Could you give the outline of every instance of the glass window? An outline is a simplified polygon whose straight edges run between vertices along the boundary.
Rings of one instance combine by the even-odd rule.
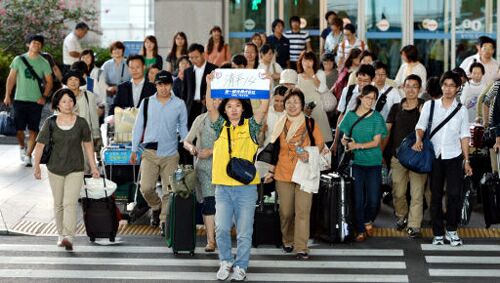
[[[395,77],[401,62],[399,52],[401,48],[402,28],[402,3],[399,1],[385,0],[365,0],[366,10],[366,37],[369,48],[373,53],[377,55],[378,59],[388,65],[389,69],[389,77],[394,78]]]
[[[336,12],[338,16],[342,17],[343,18],[348,18],[352,23],[356,24],[357,22],[358,1],[346,0],[328,0],[327,3],[327,11],[331,10]]]
[[[290,26],[289,21],[290,17],[295,16],[299,16],[303,21],[301,24],[301,30],[309,33],[312,47],[314,51],[319,52],[319,25],[320,21],[319,8],[319,1],[315,0],[307,0],[305,1],[283,1],[284,5],[284,12],[285,30],[290,30]]]
[[[469,56],[474,55],[477,51],[475,44],[478,37],[486,33],[486,21],[485,0],[462,0],[460,1],[456,1],[456,11],[457,15],[456,22],[456,66],[459,66],[463,60]]]
[[[266,32],[266,0],[257,1],[245,0],[241,0],[239,1],[230,1],[229,12],[229,45],[231,49],[231,53],[234,54],[241,53],[244,45],[246,42],[250,41],[252,35],[256,32]]]
[[[427,77],[439,76],[444,72],[445,60],[447,60],[445,53],[445,40],[449,40],[450,36],[448,32],[450,27],[449,22],[445,23],[445,13],[449,13],[449,11],[445,11],[445,0],[421,0],[417,1],[413,1],[414,21],[414,44],[417,48],[419,52],[419,60],[427,69]]]

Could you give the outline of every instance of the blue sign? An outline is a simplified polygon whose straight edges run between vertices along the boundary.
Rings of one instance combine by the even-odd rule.
[[[127,57],[131,55],[140,54],[143,46],[143,41],[123,41],[124,46],[125,44],[125,49],[124,56]]]

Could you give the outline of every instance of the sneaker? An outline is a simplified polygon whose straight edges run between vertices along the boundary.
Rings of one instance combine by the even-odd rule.
[[[244,269],[237,266],[233,268],[233,273],[231,274],[230,281],[233,282],[237,282],[244,281],[246,277],[246,272]]]
[[[308,254],[308,253],[303,252],[299,252],[298,254],[297,252],[296,258],[300,260],[309,260],[310,258]]]
[[[396,223],[396,228],[398,231],[402,231],[406,228],[407,224],[408,221],[406,217],[402,217],[404,218],[399,218]]]
[[[293,251],[294,247],[292,246],[283,246],[283,251],[286,253],[291,253]]]
[[[457,232],[455,231],[447,231],[444,237],[445,239],[445,240],[449,242],[451,246],[459,246],[463,245],[463,243],[461,239],[459,237]]]
[[[436,236],[433,238],[432,245],[444,245],[444,236]]]
[[[32,160],[31,156],[26,155],[24,158],[24,161],[25,167],[32,167]]]
[[[220,264],[220,267],[218,271],[216,276],[218,281],[219,280],[223,281],[230,277],[232,267],[232,263],[226,261],[222,261]],[[244,273],[244,270],[243,271]]]
[[[57,246],[59,247],[63,247],[62,240],[63,242],[64,237],[62,236],[58,236]]]
[[[161,209],[157,209],[159,210],[153,210],[150,222],[151,226],[156,227],[158,227],[160,223],[160,219],[159,218],[161,211]]]
[[[20,158],[21,162],[24,162],[24,158],[26,155],[26,148],[20,148]]]
[[[64,246],[66,251],[71,251],[73,250],[73,246],[72,242],[69,238],[65,237],[64,237],[61,243],[62,245],[63,246]]]
[[[421,238],[422,235],[421,230],[420,228],[413,228],[411,227],[407,229],[408,236],[413,239],[417,238]]]

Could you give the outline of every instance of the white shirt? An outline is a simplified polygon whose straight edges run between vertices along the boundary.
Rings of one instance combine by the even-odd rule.
[[[483,81],[476,83],[471,80],[465,84],[460,97],[460,101],[467,110],[468,111],[469,123],[473,123],[477,115],[477,105],[478,99],[481,93],[485,90],[486,86]]]
[[[66,36],[63,43],[63,63],[66,65],[70,65],[79,60],[79,58],[75,58],[70,56],[70,52],[76,51],[77,52],[81,53],[82,49],[83,50],[80,43],[80,39],[73,33],[75,32],[72,32]]]
[[[470,65],[475,62],[479,62],[480,63],[484,66],[485,70],[485,74],[483,75],[481,83],[483,83],[486,85],[496,80],[498,76],[498,70],[500,66],[498,62],[494,59],[493,58],[487,63],[482,62],[480,59],[479,53],[474,55],[470,56],[465,59],[460,66],[460,68],[461,68],[466,72],[467,76],[470,76]]]
[[[356,99],[358,96],[360,92],[359,91],[359,87],[357,84],[353,90],[353,92],[351,98],[350,98],[346,112],[354,110],[356,107]],[[343,113],[346,105],[346,98],[349,86],[346,86],[342,91],[341,97],[337,107],[337,110],[342,113]]]
[[[344,58],[343,59],[344,64],[345,62],[349,56],[350,53],[353,48],[358,48],[362,50],[363,51],[368,49],[368,47],[363,41],[358,38],[356,38],[356,40],[352,46],[348,40],[348,39],[343,40],[344,44],[340,43],[340,46],[338,47],[337,54],[335,59],[337,64],[339,63],[340,58]]]
[[[400,103],[401,99],[399,92],[396,88],[393,87],[387,94],[386,97],[386,102],[384,106],[380,112],[384,119],[384,121],[386,120],[390,110],[394,104],[399,103]],[[382,89],[379,89],[379,93],[377,101],[378,103],[378,101],[382,95],[384,93],[388,90],[390,86],[386,83]],[[373,107],[374,110],[376,106],[376,102]]]
[[[135,84],[133,79],[131,79],[132,89],[133,99],[135,108],[136,107],[138,107],[142,90],[144,85],[145,80],[144,78],[137,84]]]
[[[436,159],[441,155],[441,159],[450,159],[455,158],[462,154],[461,143],[461,139],[470,137],[468,118],[468,114],[466,109],[463,106],[456,115],[431,138],[432,145],[433,143]],[[454,98],[452,105],[446,110],[442,105],[442,99],[438,100],[435,100],[435,104],[432,125],[432,130],[438,126],[444,119],[450,115],[459,103]],[[427,127],[430,114],[431,101],[424,102],[424,105],[418,122],[415,128],[425,131]]]
[[[415,65],[411,66],[407,63],[403,63],[400,67],[398,71],[396,76],[395,81],[398,86],[403,86],[405,78],[411,74],[413,74],[418,75],[421,79],[422,80],[422,84],[420,92],[422,92],[426,89],[427,75],[426,69],[424,65],[419,62]]]
[[[206,66],[206,60],[202,67],[198,67],[195,65],[194,64],[195,78],[196,83],[195,88],[195,93],[194,100],[197,101],[201,100],[201,87],[203,76],[204,71]]]

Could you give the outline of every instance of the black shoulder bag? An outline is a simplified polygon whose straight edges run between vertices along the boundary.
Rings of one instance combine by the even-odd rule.
[[[350,163],[350,162],[353,158],[353,151],[351,150],[345,150],[342,155],[341,160],[337,168],[337,172],[345,172],[345,170],[349,167]],[[351,127],[349,131],[348,137],[348,141],[352,141],[352,133],[355,126],[363,119],[368,115],[374,111],[370,110],[364,114],[355,121]]]
[[[53,136],[53,130],[55,126],[57,116],[53,115],[46,120],[49,124],[49,143],[44,146],[42,155],[40,160],[40,164],[48,164],[52,152],[53,144],[53,139],[52,134]]]
[[[38,84],[40,91],[41,95],[43,96],[45,89],[45,84],[42,78],[40,78],[31,65],[24,56],[20,56],[21,59],[30,73],[36,80]]]
[[[228,150],[230,159],[226,167],[226,171],[228,176],[246,185],[252,182],[256,175],[256,168],[253,162],[242,158],[232,157],[232,152],[231,139],[230,128],[226,127],[227,131],[228,145]]]
[[[380,112],[383,108],[387,102],[387,96],[389,92],[393,89],[393,87],[389,87],[384,93],[382,93],[376,104],[375,110],[378,112]]]

